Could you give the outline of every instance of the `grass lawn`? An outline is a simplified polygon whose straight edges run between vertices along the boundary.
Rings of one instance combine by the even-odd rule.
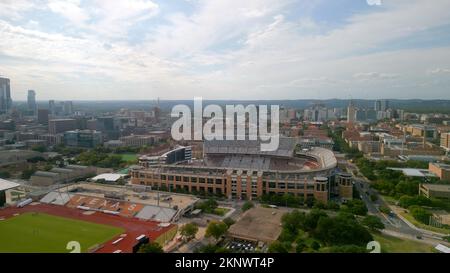
[[[386,203],[387,202],[390,205],[395,205],[397,202],[398,201],[394,198],[390,196],[384,195],[382,195],[382,197]]]
[[[124,230],[120,228],[82,221],[59,217],[41,213],[25,213],[0,222],[0,253],[67,253],[71,251],[66,249],[67,243],[71,241],[78,241],[81,246],[81,252],[87,252],[91,247],[105,242],[122,233]]]
[[[230,211],[230,209],[219,207],[217,208],[215,208],[213,212],[213,214],[220,216],[223,216]]]
[[[412,240],[408,240],[394,237],[382,234],[373,234],[374,240],[379,242],[381,246],[382,253],[434,253],[433,247],[430,245],[418,242]]]
[[[130,162],[135,162],[139,159],[138,158],[137,154],[119,154],[122,158],[123,161]]]
[[[407,219],[410,222],[417,227],[422,229],[445,234],[450,234],[450,229],[439,228],[426,225],[416,220],[411,214],[403,212],[401,212],[400,215]]]

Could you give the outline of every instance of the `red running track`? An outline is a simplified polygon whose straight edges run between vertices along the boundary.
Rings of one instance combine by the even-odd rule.
[[[44,204],[38,203],[40,204],[31,204],[21,208],[12,207],[4,209],[0,209],[0,217],[7,219],[14,216],[14,214],[19,214],[29,212],[40,212],[52,215],[101,224],[124,228],[126,236],[120,242],[115,245],[111,243],[120,238],[120,235],[103,244],[103,247],[94,252],[98,253],[112,253],[115,251],[120,250],[124,253],[132,253],[132,247],[137,243],[136,238],[144,233],[152,241],[174,227],[172,224],[167,227],[158,227],[159,222],[151,221],[145,221],[134,218],[127,218],[115,215],[111,215],[98,212],[88,215],[82,213],[87,211],[69,208],[64,206]]]

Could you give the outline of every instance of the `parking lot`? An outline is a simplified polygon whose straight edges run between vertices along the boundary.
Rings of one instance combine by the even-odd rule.
[[[238,240],[231,240],[233,241],[229,241],[225,244],[225,248],[233,252],[234,253],[253,253],[257,251],[259,252],[261,250],[255,242],[251,242]]]

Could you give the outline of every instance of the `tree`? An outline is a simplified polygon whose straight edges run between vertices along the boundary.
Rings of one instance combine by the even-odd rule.
[[[144,244],[139,248],[138,253],[164,253],[164,252],[161,246],[156,242],[151,242],[147,244]]]
[[[343,209],[345,210],[356,215],[364,216],[367,215],[368,210],[366,206],[362,200],[349,200],[346,204],[346,208]]]
[[[289,246],[287,246],[287,244],[277,241],[276,241],[269,245],[268,252],[271,253],[288,253],[289,251]]]
[[[311,231],[315,229],[316,229],[317,226],[320,219],[323,218],[327,218],[328,216],[324,211],[320,210],[312,209],[309,214],[306,215],[305,220],[303,224],[303,229],[306,231]]]
[[[228,217],[223,220],[223,221],[228,227],[232,226],[235,222],[232,218]]]
[[[203,212],[208,213],[213,213],[214,211],[218,206],[218,204],[216,200],[212,199],[208,199],[208,200],[201,202],[199,202],[196,206],[197,209],[201,209]]]
[[[224,235],[227,230],[228,230],[228,226],[225,223],[221,222],[210,222],[207,228],[205,236],[208,237],[213,237],[217,240],[223,235]]]
[[[24,179],[30,179],[30,178],[36,171],[36,169],[34,168],[30,168],[32,169],[27,169],[22,172],[21,178]]]
[[[7,171],[0,171],[0,178],[6,179],[11,177],[11,174]]]
[[[243,210],[244,212],[254,207],[254,205],[251,201],[247,201],[243,204],[242,208],[242,212]]]
[[[327,248],[323,249],[321,252],[326,253],[367,253],[367,249],[365,247],[353,245],[345,245],[341,246],[334,246]]]
[[[380,230],[385,228],[385,226],[382,222],[378,217],[372,215],[368,215],[363,219],[362,224],[367,227],[371,230],[376,231],[376,230]]]
[[[332,218],[328,217],[321,217],[318,222],[317,227],[313,232],[313,236],[317,239],[329,246],[340,245],[350,245],[365,246],[369,242],[373,240],[372,236],[366,228],[358,223],[356,220],[346,217],[338,217],[340,216]]]
[[[417,220],[423,223],[428,225],[429,224],[429,220],[432,215],[432,213],[427,210],[422,208],[418,206],[412,206],[408,208],[412,216]]]
[[[194,238],[198,231],[198,227],[197,224],[193,223],[190,223],[186,224],[181,228],[180,233],[183,237],[184,236],[189,239]]]
[[[419,196],[413,196],[415,197],[405,195],[399,198],[399,205],[404,208],[408,208],[411,206],[432,206],[432,201],[426,197],[421,195]]]
[[[33,149],[31,150],[43,153],[47,151],[47,148],[45,146],[41,145],[38,145],[31,148]]]

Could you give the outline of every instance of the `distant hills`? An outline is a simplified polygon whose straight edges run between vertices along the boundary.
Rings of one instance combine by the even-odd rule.
[[[329,108],[344,108],[348,106],[350,100],[346,99],[330,99],[322,100],[301,99],[297,100],[204,100],[203,105],[212,104],[224,105],[227,104],[253,104],[278,105],[293,108],[304,109],[316,104],[322,104]],[[112,100],[110,101],[74,101],[74,105],[76,109],[106,111],[115,111],[122,108],[147,110],[157,105],[156,100],[141,100],[137,101],[133,100]],[[432,100],[410,99],[389,99],[390,107],[399,109],[403,109],[407,111],[424,113],[425,112],[450,113],[450,100]],[[159,100],[159,106],[164,110],[170,110],[174,105],[181,104],[185,104],[193,107],[193,100]],[[375,100],[353,99],[354,104],[359,107],[366,108],[373,108]],[[48,101],[38,101],[39,107],[44,108],[48,107]],[[16,104],[20,105],[26,102],[16,102]]]

